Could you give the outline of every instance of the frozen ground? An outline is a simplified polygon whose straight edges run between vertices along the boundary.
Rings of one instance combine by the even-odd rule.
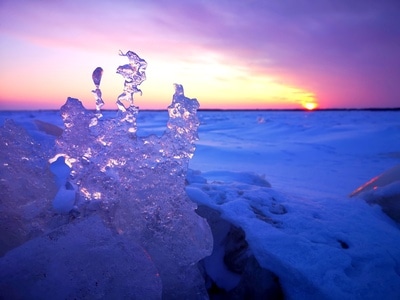
[[[400,234],[399,225],[382,212],[379,206],[366,204],[361,198],[348,198],[352,191],[373,177],[400,163],[400,111],[320,111],[316,112],[252,111],[231,112],[227,111],[199,112],[200,126],[196,152],[189,165],[192,170],[188,175],[187,193],[193,201],[220,213],[223,219],[244,230],[249,248],[261,266],[277,275],[286,298],[293,299],[374,299],[381,297],[397,300],[400,295]],[[51,137],[39,130],[33,120],[41,120],[60,126],[64,125],[56,112],[36,111],[32,112],[0,112],[0,125],[8,118],[12,118],[28,130],[35,139],[51,144]],[[139,112],[138,135],[146,135],[150,133],[162,134],[168,117],[167,112]],[[204,265],[211,279],[225,289],[232,287],[238,279],[222,266],[205,261]],[[399,187],[395,181],[391,191],[399,197]],[[112,116],[115,112],[107,112],[106,117]],[[225,274],[223,279],[217,278],[219,274]],[[219,245],[214,245],[214,251],[218,251]]]
[[[224,170],[235,171],[250,171],[265,175],[267,180],[279,191],[311,198],[321,195],[339,197],[348,195],[350,191],[376,175],[400,163],[400,112],[350,111],[292,112],[268,112],[208,112],[201,115],[201,123],[197,152],[191,163],[191,168],[206,171]]]

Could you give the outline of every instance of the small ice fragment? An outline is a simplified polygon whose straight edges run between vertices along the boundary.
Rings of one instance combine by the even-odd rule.
[[[95,89],[92,92],[96,100],[96,118],[93,118],[89,126],[93,126],[97,125],[97,119],[101,118],[102,117],[101,108],[104,104],[104,102],[102,99],[102,93],[99,87],[100,85],[101,80],[103,72],[103,70],[101,67],[98,67],[93,71],[92,75],[92,79],[95,85]]]
[[[70,212],[73,208],[75,202],[75,198],[76,194],[75,190],[71,183],[67,181],[65,184],[60,187],[53,201],[53,208],[59,213],[66,213]]]
[[[64,156],[60,155],[48,161],[50,161],[51,162],[50,169],[52,173],[56,176],[56,181],[57,187],[61,187],[67,180],[71,171],[70,166],[67,165],[66,161]]]
[[[93,72],[92,74],[92,78],[94,83],[97,88],[99,87],[101,80],[103,72],[103,69],[101,67],[97,67]]]

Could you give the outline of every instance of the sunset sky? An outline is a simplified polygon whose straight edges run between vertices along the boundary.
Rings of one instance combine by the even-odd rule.
[[[101,86],[106,109],[114,109],[117,96],[122,92],[124,79],[116,73],[117,67],[128,63],[127,59],[118,55],[119,50],[132,50],[148,62],[147,79],[140,87],[143,91],[143,96],[136,94],[135,102],[141,109],[166,108],[170,102],[173,92],[173,82],[183,84],[186,96],[198,99],[202,108],[254,108],[258,109],[299,108],[314,102],[321,108],[400,107],[400,0],[394,0],[219,0],[139,0],[102,0],[0,0],[0,109],[58,109],[68,96],[80,99],[87,108],[94,108],[95,102],[91,90],[95,87],[90,76],[96,67],[102,67],[104,71]]]

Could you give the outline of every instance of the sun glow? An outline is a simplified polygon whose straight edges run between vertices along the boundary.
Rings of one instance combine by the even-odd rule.
[[[318,103],[312,102],[304,102],[306,103],[302,103],[303,107],[308,110],[312,110],[316,109],[318,105],[316,104]]]

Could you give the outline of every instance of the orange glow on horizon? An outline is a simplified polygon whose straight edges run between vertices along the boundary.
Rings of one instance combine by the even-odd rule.
[[[257,72],[250,68],[241,65],[240,61],[232,60],[227,61],[222,55],[211,51],[203,52],[203,56],[190,55],[184,60],[177,57],[170,57],[170,60],[152,55],[147,56],[140,53],[147,61],[149,65],[146,71],[147,79],[140,87],[143,91],[143,95],[135,95],[134,103],[142,109],[166,109],[170,102],[174,92],[172,83],[178,83],[183,85],[186,97],[198,99],[202,109],[292,109],[302,107],[305,102],[315,103],[315,97],[313,93],[303,87],[293,86],[285,80],[284,76],[275,77],[273,74]],[[87,109],[95,109],[95,100],[91,92],[94,87],[91,76],[94,69],[100,66],[104,71],[100,87],[105,105],[103,109],[116,109],[115,100],[122,91],[124,79],[115,72],[117,67],[128,62],[116,54],[94,53],[90,55],[86,52],[72,49],[64,50],[58,49],[53,56],[46,57],[39,51],[36,56],[41,57],[33,61],[23,57],[18,59],[24,64],[24,74],[35,74],[21,88],[20,81],[21,73],[20,69],[10,67],[8,72],[0,73],[0,81],[4,87],[0,93],[0,109],[25,109],[29,110],[42,109],[57,109],[63,105],[68,96],[79,99]],[[58,57],[63,57],[64,61],[62,65],[57,65]],[[51,68],[56,65],[56,72]]]

